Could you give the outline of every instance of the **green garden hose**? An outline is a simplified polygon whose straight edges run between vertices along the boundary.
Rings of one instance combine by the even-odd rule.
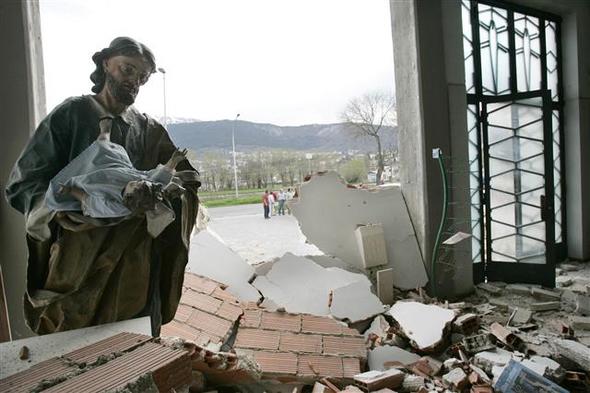
[[[436,275],[436,263],[440,249],[442,234],[447,220],[448,198],[448,190],[447,177],[441,149],[438,148],[433,150],[433,157],[438,159],[443,186],[443,207],[439,226],[431,258],[431,276],[430,278],[433,297],[436,297],[437,288]]]

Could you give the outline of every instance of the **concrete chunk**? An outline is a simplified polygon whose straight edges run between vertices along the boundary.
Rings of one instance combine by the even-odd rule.
[[[531,293],[531,289],[529,286],[521,284],[508,284],[505,289],[507,292],[519,295],[530,295]]]
[[[377,279],[377,294],[382,303],[390,305],[394,302],[394,274],[393,269],[385,269],[383,270],[379,270],[376,275]]]
[[[560,300],[561,296],[562,295],[558,292],[547,290],[541,288],[533,287],[532,290],[532,296],[536,298],[541,300],[556,301]]]
[[[528,323],[531,319],[533,314],[530,310],[522,308],[517,308],[514,312],[513,317],[512,315],[511,325],[520,325]]]
[[[394,368],[383,371],[379,371],[373,370],[355,375],[354,378],[355,384],[362,389],[368,391],[373,391],[377,389],[388,388],[392,388],[394,389],[400,386],[403,382],[405,375],[403,371]]]
[[[283,307],[286,311],[296,313],[306,313],[323,316],[330,315],[330,298],[335,289],[354,283],[358,283],[357,290],[360,297],[357,302],[363,301],[366,296],[375,296],[370,292],[371,284],[368,278],[362,274],[353,273],[337,268],[325,268],[306,258],[287,253],[280,259],[274,263],[272,267],[265,276],[258,276],[252,284],[265,296],[264,305],[273,308]]]
[[[492,367],[502,367],[506,365],[512,358],[512,353],[508,351],[498,348],[494,350],[480,352],[474,355],[473,362],[487,373],[492,375]]]
[[[579,365],[585,372],[590,372],[590,348],[578,342],[570,340],[557,339],[553,343],[560,355],[573,362]]]
[[[389,313],[399,325],[402,331],[410,340],[412,346],[417,349],[422,350],[431,350],[441,344],[449,330],[449,326],[455,317],[455,313],[451,310],[434,305],[427,305],[416,302],[397,302],[390,308]]]
[[[367,288],[365,284],[361,282],[356,282],[346,286],[334,289],[332,301],[330,308],[330,312],[336,319],[347,320],[353,323],[368,319],[380,314],[384,311],[383,305],[377,297],[371,292]]]
[[[442,376],[443,381],[454,388],[458,390],[462,390],[468,383],[467,374],[460,368],[455,368],[448,373]]]
[[[576,312],[583,315],[590,315],[590,296],[588,295],[578,294],[576,302]]]
[[[386,345],[377,347],[374,349],[369,351],[368,356],[368,361],[369,369],[372,370],[382,371],[386,369],[385,363],[390,362],[398,362],[404,364],[404,365],[416,362],[420,359],[420,356],[395,346]]]
[[[571,319],[571,325],[574,329],[574,330],[578,329],[583,330],[590,330],[590,317],[572,316]]]
[[[498,287],[488,283],[481,283],[477,285],[477,289],[478,288],[492,295],[497,296],[501,294],[502,293],[502,289]]]

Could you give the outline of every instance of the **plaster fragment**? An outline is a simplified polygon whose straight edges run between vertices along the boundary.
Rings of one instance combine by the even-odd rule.
[[[409,338],[413,347],[420,350],[429,350],[439,345],[444,339],[449,326],[455,317],[455,313],[451,310],[434,305],[427,305],[416,302],[396,302],[388,312],[396,321],[405,335]]]

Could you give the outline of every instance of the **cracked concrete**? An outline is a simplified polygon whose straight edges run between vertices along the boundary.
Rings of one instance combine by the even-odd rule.
[[[300,187],[300,200],[292,205],[293,213],[297,218],[303,234],[324,253],[337,257],[356,268],[363,268],[363,259],[358,247],[355,232],[358,226],[376,224],[382,224],[387,250],[388,264],[384,266],[393,268],[395,286],[402,289],[410,289],[424,286],[428,280],[413,227],[400,188],[395,186],[374,191],[348,188],[335,172],[329,172],[324,174],[314,176]]]

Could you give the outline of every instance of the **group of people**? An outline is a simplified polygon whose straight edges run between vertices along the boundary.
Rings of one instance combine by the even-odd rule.
[[[272,191],[266,190],[262,197],[262,201],[264,212],[264,219],[270,219],[272,215],[285,215],[285,211],[286,209],[288,214],[291,214],[290,208],[287,202],[295,197],[296,192],[289,187],[286,192],[282,189],[278,191]]]

